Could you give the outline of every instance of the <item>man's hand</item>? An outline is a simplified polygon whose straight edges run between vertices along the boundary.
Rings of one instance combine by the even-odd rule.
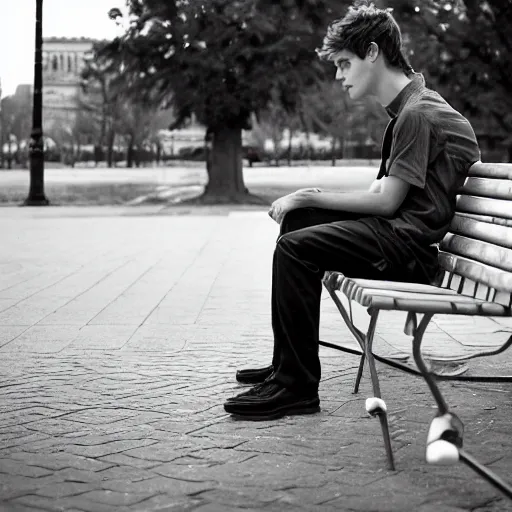
[[[305,201],[311,193],[317,193],[321,190],[317,188],[307,188],[305,189],[301,189],[293,193],[278,199],[273,203],[268,213],[271,218],[280,225],[284,217],[289,211],[306,206]]]

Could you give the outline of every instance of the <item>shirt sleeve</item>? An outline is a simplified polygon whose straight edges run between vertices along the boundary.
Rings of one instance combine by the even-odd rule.
[[[402,112],[397,121],[393,134],[393,139],[388,169],[388,175],[397,177],[416,187],[424,188],[429,160],[431,137],[431,126],[429,122],[421,112],[412,110],[408,111],[407,110]]]

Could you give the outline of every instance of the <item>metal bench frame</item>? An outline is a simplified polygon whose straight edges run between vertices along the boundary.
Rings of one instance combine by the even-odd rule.
[[[395,469],[387,416],[387,408],[382,398],[375,360],[400,370],[424,378],[439,409],[431,423],[427,439],[426,460],[434,464],[453,464],[459,461],[464,463],[512,500],[512,486],[479,462],[463,449],[463,423],[449,408],[437,385],[439,380],[478,382],[512,382],[512,376],[455,376],[437,375],[430,371],[422,356],[421,343],[428,325],[435,313],[448,314],[477,314],[481,316],[512,316],[512,259],[500,263],[501,267],[490,269],[491,277],[485,275],[486,261],[475,259],[477,265],[468,271],[467,254],[469,243],[453,252],[449,233],[443,241],[440,261],[445,273],[443,281],[434,286],[426,286],[418,292],[410,291],[416,286],[419,290],[423,285],[412,285],[408,283],[395,283],[388,290],[385,282],[351,279],[338,272],[325,272],[323,283],[338,309],[344,321],[360,346],[359,350],[321,340],[319,345],[361,356],[353,393],[358,392],[366,360],[370,374],[374,396],[366,401],[368,414],[379,417],[389,469]],[[483,164],[479,162],[471,168],[469,176],[481,180],[475,184],[473,180],[468,179],[458,198],[457,213],[476,220],[504,226],[512,232],[512,164]],[[402,310],[408,312],[404,332],[412,337],[413,357],[418,369],[373,353],[373,340],[380,310]],[[353,324],[351,305],[352,299],[366,307],[370,316],[370,322],[366,335]],[[495,350],[470,354],[465,359],[499,354],[512,345],[512,335],[504,344]],[[337,295],[338,291],[344,292],[349,301],[349,312],[344,306]],[[485,296],[480,299],[475,298],[480,284],[486,288]],[[469,280],[474,285],[472,292],[468,294],[465,286]],[[464,267],[461,272],[456,260],[463,260]],[[433,293],[440,293],[440,301],[436,302]],[[458,283],[453,284],[453,276],[460,276]],[[511,186],[502,190],[508,179]],[[501,249],[508,258],[509,249]],[[495,194],[497,183],[502,189]],[[489,193],[489,182],[495,187]],[[423,316],[418,322],[418,316],[421,312]],[[472,309],[477,308],[477,313],[471,313]],[[482,243],[477,237],[475,243]]]

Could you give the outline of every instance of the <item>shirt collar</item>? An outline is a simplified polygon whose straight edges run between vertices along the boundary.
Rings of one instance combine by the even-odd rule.
[[[389,105],[385,107],[388,114],[391,118],[397,117],[405,105],[408,99],[412,96],[417,92],[425,87],[425,79],[421,73],[413,73],[411,76],[411,80],[398,94],[392,101]]]

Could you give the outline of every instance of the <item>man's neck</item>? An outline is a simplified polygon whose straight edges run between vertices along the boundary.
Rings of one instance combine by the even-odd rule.
[[[411,81],[402,71],[386,70],[381,79],[377,85],[376,96],[379,102],[385,107],[391,103],[396,97]]]

